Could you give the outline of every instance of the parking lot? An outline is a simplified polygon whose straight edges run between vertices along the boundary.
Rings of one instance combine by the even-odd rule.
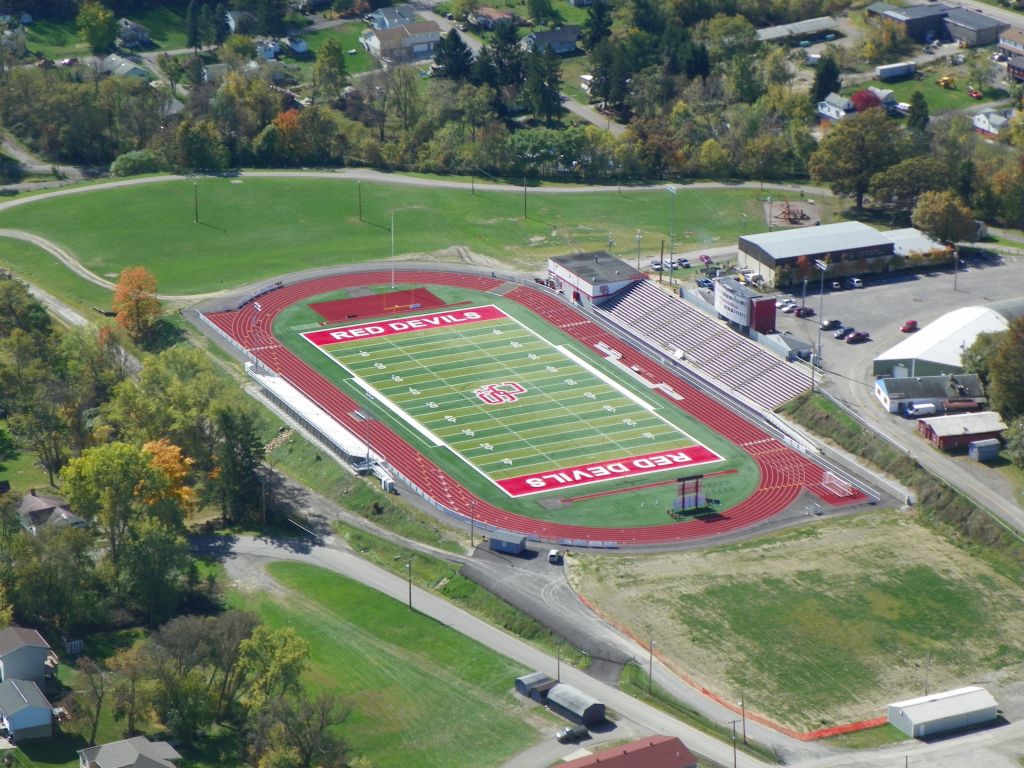
[[[1024,258],[1013,256],[1000,256],[989,260],[968,260],[955,277],[953,269],[916,274],[865,276],[863,288],[831,290],[826,276],[824,297],[820,296],[817,283],[808,281],[806,304],[816,312],[811,318],[800,318],[778,311],[776,326],[779,331],[789,331],[813,344],[817,343],[819,323],[833,319],[870,335],[869,340],[852,345],[833,338],[834,331],[821,331],[821,362],[838,393],[845,390],[851,395],[866,390],[869,396],[873,386],[872,359],[906,337],[899,329],[907,320],[916,320],[921,327],[954,309],[1024,296]],[[802,285],[800,290],[781,293],[800,303],[802,299]]]

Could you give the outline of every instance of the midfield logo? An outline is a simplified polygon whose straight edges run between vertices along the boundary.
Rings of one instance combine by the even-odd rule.
[[[487,404],[494,405],[516,402],[519,395],[524,394],[527,390],[517,383],[513,382],[504,382],[502,383],[490,384],[475,390],[476,396],[482,401]]]

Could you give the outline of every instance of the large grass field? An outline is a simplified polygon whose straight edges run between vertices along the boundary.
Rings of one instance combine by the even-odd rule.
[[[477,643],[375,591],[327,571],[296,563],[271,564],[270,573],[291,591],[275,598],[265,593],[232,593],[233,606],[256,611],[269,626],[293,628],[312,645],[312,658],[305,682],[314,688],[329,690],[354,709],[341,731],[356,754],[365,754],[380,768],[404,768],[411,765],[442,768],[499,764],[537,739],[536,727],[528,722],[532,715],[513,694],[513,678],[528,671]]]
[[[640,400],[571,353],[554,346],[493,306],[480,306],[306,332],[305,337],[354,376],[353,382],[413,426],[422,426],[438,446],[445,446],[512,496],[516,496],[608,480],[617,472],[639,475],[654,471],[679,471],[683,466],[721,460],[656,413],[654,407]],[[413,330],[410,325],[459,321],[458,325],[428,325]],[[647,457],[655,454],[666,462],[659,465]],[[381,331],[385,334],[341,337]]]
[[[90,313],[92,307],[110,310],[113,292],[83,280],[61,264],[48,253],[34,245],[22,241],[0,238],[0,268],[11,270],[21,279],[63,299],[84,313]],[[100,316],[92,313],[95,318]]]
[[[126,265],[144,265],[153,272],[163,293],[191,293],[219,290],[305,268],[388,259],[391,247],[390,220],[394,213],[397,255],[433,254],[430,258],[459,258],[450,249],[459,245],[480,256],[479,263],[492,268],[501,264],[525,270],[540,269],[548,255],[607,247],[609,234],[617,244],[612,252],[632,261],[637,257],[635,230],[641,229],[641,261],[657,256],[663,240],[668,250],[673,198],[665,190],[527,195],[527,218],[523,218],[523,195],[479,187],[476,192],[362,182],[362,221],[359,216],[357,183],[349,180],[250,178],[238,179],[205,178],[198,181],[200,224],[193,222],[193,183],[183,180],[124,188],[109,188],[25,204],[0,213],[0,226],[27,230],[56,241],[71,250],[93,272],[113,280]],[[739,235],[764,230],[763,207],[758,204],[759,191],[751,189],[681,189],[677,201],[677,250],[732,243]],[[125,211],[131,211],[131,227],[126,230]]]
[[[639,558],[584,558],[572,577],[582,593],[641,637],[656,637],[660,652],[717,694],[735,702],[743,695],[748,708],[802,731],[880,716],[887,703],[924,694],[926,683],[931,691],[951,689],[980,680],[1014,680],[1024,671],[1024,649],[1019,641],[1024,624],[1019,605],[1024,595],[1019,580],[1001,574],[903,513],[885,511],[822,523],[742,544],[691,553]]]
[[[275,319],[274,333],[283,344],[356,401],[371,415],[370,438],[372,446],[374,421],[383,421],[413,447],[477,495],[512,512],[552,522],[600,527],[657,525],[672,522],[667,513],[676,490],[673,484],[637,489],[641,485],[675,477],[681,472],[659,472],[526,496],[510,497],[470,463],[458,457],[447,445],[439,445],[381,401],[367,399],[365,388],[353,380],[353,375],[299,334],[316,327],[321,318],[308,304],[345,297],[343,291],[312,297],[285,310]],[[707,465],[712,472],[733,471],[706,479],[706,496],[719,500],[715,510],[726,509],[746,498],[756,488],[760,474],[749,456],[720,437],[713,430],[667,402],[598,355],[565,336],[515,302],[496,295],[433,285],[430,291],[451,305],[491,303],[516,320],[516,333],[532,332],[530,342],[562,366],[573,362],[551,346],[561,346],[599,373],[604,380],[595,382],[592,393],[631,401],[631,406],[649,418],[653,414],[667,432],[686,445],[701,444],[726,460]],[[590,435],[587,450],[594,453],[609,450],[607,435]],[[582,499],[563,504],[558,500],[618,489],[633,489],[626,493]],[[492,452],[480,447],[476,436],[462,435],[460,426],[453,433],[477,446],[471,456],[489,456]],[[383,371],[389,389],[408,389],[408,383],[391,381],[387,369]],[[514,442],[516,429],[510,422],[503,425],[509,446]],[[435,418],[446,436],[453,430],[444,418],[447,412]],[[470,389],[470,394],[481,383],[493,383],[486,374],[480,373]],[[558,440],[558,428],[565,437],[567,427],[550,427],[550,440]],[[411,395],[428,413],[433,414],[422,395]],[[621,439],[634,427],[620,422]],[[568,389],[563,377],[553,380]],[[499,462],[493,471],[500,472],[506,467]],[[578,460],[562,466],[579,466]],[[588,382],[597,379],[588,371]],[[435,416],[424,416],[434,425]],[[524,420],[519,428],[530,429]],[[590,398],[581,398],[589,406]],[[409,286],[397,285],[399,291]]]
[[[965,109],[977,106],[980,102],[969,97],[967,87],[970,83],[965,67],[944,67],[937,70],[923,70],[924,78],[920,80],[910,79],[893,82],[873,80],[843,90],[846,95],[873,86],[880,89],[891,90],[897,102],[910,103],[912,95],[915,91],[919,91],[924,95],[931,113]],[[1004,89],[991,85],[983,89],[983,101],[998,101],[1009,97],[1008,92]],[[956,88],[952,89],[943,88],[935,82],[944,74],[954,77],[956,81]]]

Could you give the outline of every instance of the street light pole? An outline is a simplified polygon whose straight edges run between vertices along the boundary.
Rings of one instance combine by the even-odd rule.
[[[638,228],[635,235],[635,239],[637,243],[637,270],[640,271],[641,263],[640,265],[641,257],[641,230]]]
[[[743,691],[741,691],[741,702],[742,732],[743,742],[746,746],[747,742],[746,724],[745,711],[745,695]]]
[[[411,612],[412,609],[412,591],[411,568],[411,559],[406,562],[407,573],[408,579],[408,607]]]
[[[824,321],[823,314],[823,302],[824,292],[823,287],[825,274],[829,268],[829,264],[822,260],[815,260],[815,267],[820,270],[819,318],[818,327],[817,350],[817,354],[812,354],[811,381],[811,391],[814,392],[815,382],[815,370],[818,363],[820,363],[821,347],[821,339],[822,325]]]

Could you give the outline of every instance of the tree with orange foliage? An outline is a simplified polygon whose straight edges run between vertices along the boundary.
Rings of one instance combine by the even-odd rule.
[[[117,322],[126,330],[133,340],[140,341],[152,330],[161,314],[161,306],[156,297],[156,281],[152,274],[143,267],[128,267],[123,270],[116,286],[112,307],[116,314]]]
[[[169,499],[187,516],[195,510],[197,499],[194,489],[186,484],[193,464],[194,460],[182,454],[182,449],[165,438],[148,442],[143,445],[143,451],[151,455],[151,464],[163,472],[169,481],[167,487],[161,489],[160,499],[153,499],[154,507],[160,500]]]

